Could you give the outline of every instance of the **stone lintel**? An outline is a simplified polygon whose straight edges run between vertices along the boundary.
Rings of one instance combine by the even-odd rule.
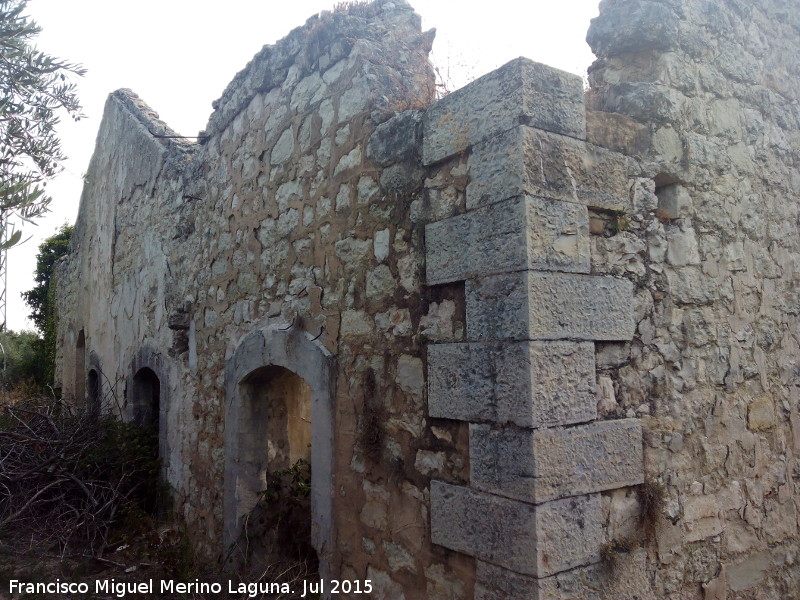
[[[544,130],[584,139],[586,128],[583,83],[580,77],[522,58],[518,58],[445,97],[427,110],[423,119],[423,165],[431,164],[463,151],[469,147],[491,136],[514,127],[521,122]]]
[[[630,209],[629,181],[626,156],[575,138],[548,132],[522,125],[503,132],[474,146],[468,160],[470,182],[466,190],[466,206],[471,208],[524,194],[574,203],[605,210],[626,211]]]
[[[466,282],[467,336],[472,340],[571,339],[577,340],[624,341],[632,339],[635,328],[633,316],[633,287],[630,281],[607,276],[524,271],[491,276]]]
[[[578,566],[599,562],[599,548],[602,541],[602,509],[599,495],[570,498],[536,506],[432,480],[430,493],[431,503],[431,533],[433,543],[440,545],[521,574],[542,577]]]
[[[475,422],[507,423],[534,428],[591,421],[596,418],[594,343],[590,342],[545,341],[539,342],[524,341],[505,343],[457,343],[429,345],[428,350],[429,416]]]
[[[470,482],[474,488],[527,502],[539,503],[566,497],[586,494],[640,484],[644,480],[641,424],[637,418],[609,421],[602,421],[584,425],[535,430],[477,424],[470,424]]]
[[[434,285],[463,280],[471,277],[529,269],[535,270],[586,273],[590,271],[590,250],[587,208],[583,206],[527,196],[514,198],[433,223],[426,225],[426,266],[427,284]]]

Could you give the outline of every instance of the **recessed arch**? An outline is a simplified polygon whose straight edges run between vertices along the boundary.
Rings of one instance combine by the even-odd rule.
[[[127,388],[127,418],[143,426],[154,427],[158,432],[158,451],[165,471],[169,465],[169,442],[167,426],[167,419],[169,408],[169,398],[167,374],[162,355],[150,348],[145,346],[138,351],[131,362],[130,372]]]
[[[335,358],[324,346],[304,331],[294,328],[282,329],[274,326],[253,332],[242,340],[226,364],[226,399],[224,509],[225,542],[228,547],[239,539],[243,519],[255,505],[258,492],[263,489],[264,474],[270,465],[288,464],[307,450],[308,431],[299,425],[310,416],[311,502],[311,542],[320,561],[320,576],[328,576],[335,537],[332,506],[334,483],[333,463],[334,433],[334,398]],[[268,450],[267,435],[271,426],[273,438],[282,437],[287,447]],[[269,411],[277,406],[285,407],[285,415],[270,417]],[[309,414],[304,413],[303,406],[307,406]]]
[[[161,385],[160,379],[150,367],[143,367],[134,374],[132,389],[132,398],[133,420],[142,427],[153,427],[159,429]]]
[[[262,458],[262,466],[270,472],[288,469],[300,460],[311,461],[312,424],[311,405],[312,392],[308,383],[297,374],[281,366],[271,365],[259,368],[245,376],[240,385],[240,393],[245,406],[251,413],[250,423],[259,422],[266,424],[266,431],[262,431],[255,427],[250,428],[256,437],[252,442],[249,454],[258,455]],[[266,441],[266,452],[262,452],[263,448],[263,441]],[[244,450],[240,441],[240,454]]]
[[[86,344],[85,333],[82,328],[78,334],[76,344],[74,368],[74,392],[75,398],[79,403],[84,400],[86,392]]]
[[[87,376],[87,408],[90,414],[94,417],[100,414],[101,399],[102,399],[100,375],[98,369],[93,367],[89,369]]]

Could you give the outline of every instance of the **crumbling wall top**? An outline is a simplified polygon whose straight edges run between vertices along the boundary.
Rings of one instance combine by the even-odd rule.
[[[387,54],[389,48],[405,51],[429,53],[435,30],[423,33],[421,29],[421,18],[405,0],[377,0],[368,4],[346,4],[312,17],[302,26],[295,29],[273,45],[266,45],[233,79],[218,99],[212,103],[214,110],[202,135],[213,136],[222,131],[256,94],[278,87],[293,85],[311,73],[323,71],[351,53],[355,46],[359,45],[363,54],[376,64],[402,65],[403,61]],[[408,73],[411,80],[417,79],[413,73]]]

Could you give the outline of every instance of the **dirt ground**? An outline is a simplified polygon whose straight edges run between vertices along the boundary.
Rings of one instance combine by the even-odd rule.
[[[121,539],[100,558],[82,555],[79,549],[45,548],[34,540],[6,534],[0,542],[0,600],[14,600],[32,598],[117,600],[121,597],[205,600],[224,598],[228,600],[251,599],[288,600],[302,597],[305,579],[313,583],[317,578],[314,566],[296,561],[282,561],[256,567],[223,570],[220,564],[203,564],[196,562],[184,535],[178,530],[163,526],[158,529]],[[17,591],[13,595],[9,590],[10,580],[37,583],[86,583],[89,593],[69,593],[34,594]],[[220,593],[202,593],[204,584],[219,583]],[[131,584],[149,584],[152,592],[144,590],[129,594]],[[173,582],[173,592],[162,591],[162,582]],[[194,585],[179,594],[181,583]],[[309,593],[304,598],[318,597]]]

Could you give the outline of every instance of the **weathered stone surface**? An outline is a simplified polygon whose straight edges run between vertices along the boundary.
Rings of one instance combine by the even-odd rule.
[[[535,430],[477,424],[470,424],[470,452],[471,484],[478,489],[528,502],[539,503],[568,496],[585,494],[639,484],[644,480],[641,424],[637,419],[613,420],[565,428],[552,428]]]
[[[666,51],[675,47],[679,41],[678,28],[678,16],[667,4],[651,1],[643,1],[635,3],[618,3],[610,5],[600,17],[593,19],[587,36],[587,41],[596,55],[613,56],[647,50],[659,50]]]
[[[515,198],[430,224],[426,225],[426,271],[428,284],[433,285],[466,279],[474,276],[528,269],[587,273],[590,268],[589,249],[588,214],[585,207],[567,203],[530,197]]]
[[[475,600],[506,600],[510,599],[541,600],[600,600],[602,594],[600,590],[586,585],[587,582],[598,580],[601,573],[599,565],[579,568],[545,578],[539,578],[522,575],[483,561],[476,561],[476,572]]]
[[[587,124],[587,142],[601,146],[610,150],[628,155],[640,155],[645,152],[649,144],[649,128],[645,125],[623,115],[601,111],[587,110],[586,114]]]
[[[427,110],[423,119],[423,164],[431,164],[457,153],[493,135],[508,130],[522,122],[533,127],[579,138],[585,138],[585,116],[582,83],[579,77],[519,57],[497,70],[448,95]]]
[[[602,538],[600,496],[585,496],[547,503],[537,507],[437,481],[431,481],[431,540],[435,543],[519,573],[541,577],[599,560],[599,548]]]
[[[670,265],[677,266],[683,266],[700,263],[697,238],[694,230],[690,227],[683,228],[679,227],[670,227],[667,232],[667,236],[668,246],[666,256],[667,261]]]
[[[689,192],[684,186],[677,184],[664,186],[657,190],[658,202],[658,208],[663,211],[665,216],[670,219],[676,219],[689,216],[692,208],[692,200]]]
[[[770,553],[765,551],[757,553],[738,563],[727,565],[727,577],[730,587],[733,592],[740,592],[754,587],[762,582],[771,566]]]
[[[775,426],[775,412],[773,403],[770,397],[766,396],[762,396],[755,399],[750,405],[748,409],[748,428],[752,431],[768,431]]]
[[[634,330],[632,304],[633,288],[630,282],[611,277],[526,271],[517,273],[485,277],[479,280],[466,282],[467,318],[467,337],[472,340],[531,339],[627,340],[632,338]]]
[[[536,508],[531,505],[471,491],[469,488],[431,481],[431,539],[433,543],[504,566],[515,571],[534,575],[539,571],[536,557],[537,547],[535,535],[537,520]]]
[[[690,265],[676,268],[666,268],[665,272],[669,283],[669,291],[674,302],[678,304],[695,305],[703,305],[711,303],[719,297],[719,285],[704,274],[700,267]]]
[[[536,539],[537,543],[538,577],[544,577],[580,566],[596,563],[600,558],[600,546],[603,541],[601,500],[598,494],[586,495],[548,502],[537,507],[537,520]]]
[[[471,208],[523,194],[560,200],[608,210],[627,211],[630,205],[629,183],[625,156],[580,140],[523,126],[519,126],[501,133],[474,146],[468,160],[470,182],[467,188],[467,207]]]
[[[428,347],[428,392],[429,416],[477,422],[512,423],[522,427],[542,427],[590,421],[596,417],[593,344],[589,342],[517,342],[500,344],[437,344]]]
[[[716,496],[708,495],[692,495],[683,499],[683,524],[686,531],[685,536],[686,541],[698,541],[718,535],[721,531],[721,522],[719,518],[720,506]]]
[[[648,592],[648,586],[646,564],[646,550],[641,549],[628,553],[620,552],[615,558],[615,564],[610,569],[599,563],[573,569],[543,578],[537,578],[519,574],[482,561],[476,561],[475,600],[505,600],[512,599],[541,600],[664,600],[658,596]]]
[[[378,126],[370,138],[367,147],[367,156],[373,159],[383,167],[399,162],[418,161],[421,136],[422,111],[410,110],[399,114]]]

